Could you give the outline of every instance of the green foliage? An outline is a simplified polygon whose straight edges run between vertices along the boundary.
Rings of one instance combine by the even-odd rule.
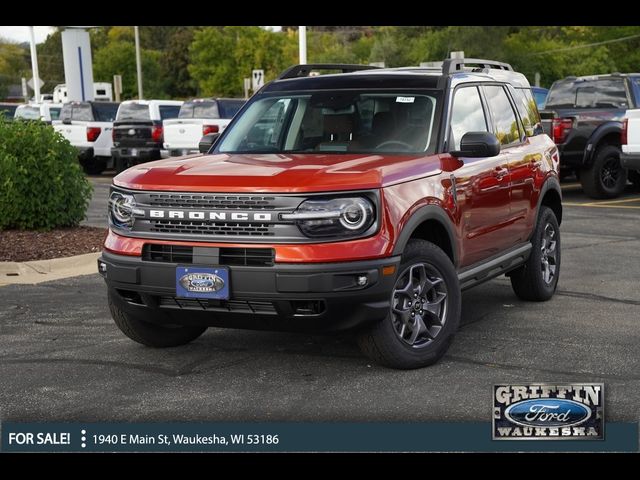
[[[27,51],[21,46],[11,42],[5,41],[0,38],[0,99],[6,95],[9,85],[19,83],[21,76],[27,72],[28,66],[28,60]]]
[[[118,39],[110,42],[104,47],[96,52],[93,57],[94,77],[94,82],[113,82],[113,75],[122,75],[123,99],[137,98],[137,82],[136,67],[135,46],[133,42]],[[160,65],[161,51],[141,49],[141,55],[143,75],[143,86],[145,98],[169,98],[165,88],[165,82],[160,72]],[[114,35],[115,38],[121,38],[123,35]]]
[[[38,64],[40,77],[45,83],[41,90],[42,93],[52,93],[56,85],[65,83],[64,64],[63,60],[61,31],[58,30],[48,35],[45,41],[37,46]],[[30,70],[27,76],[28,79],[32,76]]]
[[[295,41],[294,37],[288,35],[283,32],[272,32],[259,27],[247,26],[227,26],[222,28],[214,27],[206,27],[196,32],[190,48],[190,63],[187,70],[198,84],[201,95],[215,95],[241,97],[243,93],[243,78],[251,76],[251,69],[260,68],[265,69],[265,80],[268,81],[274,78],[283,70],[292,64],[291,49],[287,47],[287,43]]]
[[[6,122],[0,116],[0,230],[15,228],[48,230],[52,228],[77,225],[85,216],[86,209],[91,196],[92,187],[84,175],[77,159],[77,150],[61,135],[50,126],[41,122]]]

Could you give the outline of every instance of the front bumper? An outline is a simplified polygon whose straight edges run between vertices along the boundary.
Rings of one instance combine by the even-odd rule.
[[[640,170],[640,154],[634,153],[636,154],[629,154],[624,152],[620,154],[621,167],[632,170]]]
[[[176,268],[178,264],[142,260],[142,258],[114,254],[104,251],[98,262],[99,270],[105,279],[114,302],[124,311],[147,321],[238,328],[293,331],[331,331],[352,329],[366,323],[382,320],[388,315],[392,291],[400,261],[400,256],[364,261],[323,264],[279,264],[269,267],[230,266],[230,301],[181,299],[176,298]],[[367,285],[361,288],[354,284],[356,277],[367,276]],[[383,267],[393,267],[393,273],[383,275]]]

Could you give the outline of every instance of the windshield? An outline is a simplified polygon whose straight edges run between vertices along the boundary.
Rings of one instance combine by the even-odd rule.
[[[435,149],[434,118],[439,94],[435,92],[361,92],[350,90],[324,91],[311,94],[293,94],[263,97],[255,100],[223,137],[217,151],[225,153],[309,152],[324,153],[359,152],[433,153]]]
[[[60,118],[61,108],[59,107],[50,107],[49,110],[49,114],[52,120],[57,120]]]
[[[129,103],[127,104],[121,104],[118,113],[117,120],[150,120],[149,107],[147,104]]]

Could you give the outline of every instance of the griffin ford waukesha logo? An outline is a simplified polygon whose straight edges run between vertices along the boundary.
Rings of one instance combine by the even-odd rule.
[[[600,440],[604,438],[604,385],[599,383],[592,384],[564,384],[494,385],[493,394],[493,440],[516,439],[539,439],[556,440],[569,439],[573,440],[580,439]]]
[[[179,281],[180,285],[186,290],[190,292],[210,293],[219,291],[224,288],[224,280],[214,273],[189,273],[181,277]]]

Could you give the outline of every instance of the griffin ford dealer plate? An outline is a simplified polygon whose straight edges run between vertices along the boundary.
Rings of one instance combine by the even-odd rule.
[[[604,439],[604,383],[572,383],[563,384],[493,385],[493,440],[600,440]]]
[[[229,270],[225,267],[176,267],[176,296],[184,298],[218,299],[223,300],[229,299],[230,292],[229,287]]]

